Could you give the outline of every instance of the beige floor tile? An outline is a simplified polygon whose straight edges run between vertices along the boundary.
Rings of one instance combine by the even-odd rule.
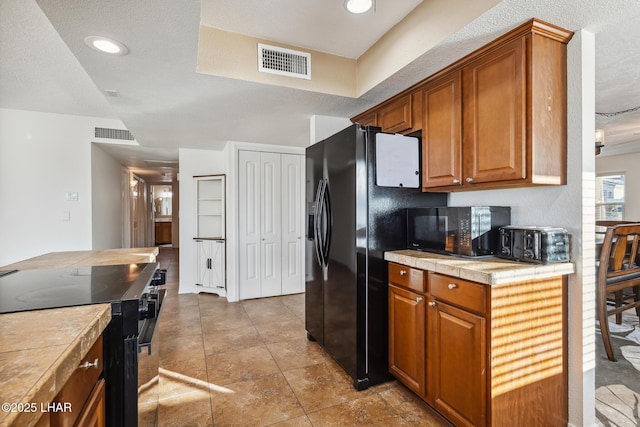
[[[329,357],[317,343],[308,341],[306,337],[292,340],[273,343],[268,343],[267,347],[273,356],[276,362],[282,371],[295,369],[328,362],[331,361]]]
[[[299,417],[284,421],[272,424],[268,427],[313,427],[313,425],[309,419],[305,414],[304,416]]]
[[[353,386],[351,378],[333,362],[328,362],[296,369],[283,371],[284,375],[307,414],[332,406],[350,401],[372,393],[368,390],[357,392]]]
[[[179,427],[192,426],[205,427],[214,425],[212,415],[210,398],[209,393],[199,391],[185,394],[183,394],[165,399],[160,399],[158,403],[158,426],[165,427]]]
[[[202,335],[170,336],[166,336],[162,335],[160,341],[159,355],[161,364],[172,361],[183,360],[204,359],[204,348]]]
[[[138,427],[155,427],[157,420],[157,412],[158,404],[157,400],[149,403],[139,404],[138,409]]]
[[[276,373],[271,375],[253,380],[238,382],[225,387],[232,393],[224,393],[213,390],[211,394],[213,417],[216,426],[265,426],[303,416],[304,412],[294,394],[281,373]]]
[[[239,310],[229,310],[222,314],[220,312],[213,315],[203,315],[200,319],[202,332],[206,334],[212,334],[217,331],[241,328],[245,328],[253,326],[253,323],[241,306]]]
[[[166,362],[161,364],[159,370],[159,384],[158,391],[160,399],[168,398],[180,394],[189,393],[200,390],[206,390],[208,381],[206,365],[204,357],[191,360],[182,360]]]
[[[139,369],[138,374],[138,400],[139,404],[155,402],[157,403],[159,396],[159,376],[157,367],[155,368],[149,368]]]
[[[263,345],[260,346],[215,354],[206,358],[208,377],[209,382],[221,385],[226,385],[242,381],[255,379],[280,372],[279,368],[269,350]]]
[[[204,349],[207,356],[218,353],[248,348],[263,344],[262,338],[254,326],[217,331],[203,335]]]
[[[286,306],[280,303],[281,304],[273,304],[267,305],[263,308],[258,308],[255,306],[245,307],[246,312],[254,324],[265,325],[269,323],[288,321],[296,321],[300,319]]]
[[[301,305],[289,305],[288,307],[292,312],[295,315],[304,322],[305,318],[305,305],[303,304]]]
[[[281,298],[282,304],[289,306],[303,305],[304,307],[305,299],[305,294],[303,293],[297,293],[299,294],[294,294],[282,296]]]
[[[202,334],[200,319],[200,314],[196,311],[191,314],[175,316],[177,315],[169,315],[172,313],[167,313],[167,316],[160,316],[157,327],[160,334],[164,336],[195,335]]]
[[[281,321],[263,324],[258,323],[255,326],[262,338],[264,342],[269,343],[287,341],[294,339],[306,338],[307,334],[303,322],[298,319]]]
[[[219,318],[224,318],[227,316],[237,314],[246,314],[244,307],[239,303],[223,303],[217,302],[215,303],[200,303],[199,306],[200,316],[216,316]]]
[[[370,394],[361,398],[348,401],[344,403],[326,408],[316,412],[308,413],[308,417],[314,426],[398,426],[409,425],[407,421],[403,419],[401,413],[395,410],[383,399],[377,394]]]

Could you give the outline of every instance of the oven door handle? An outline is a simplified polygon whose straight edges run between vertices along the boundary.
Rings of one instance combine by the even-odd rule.
[[[142,348],[146,347],[149,355],[151,354],[151,345],[160,310],[167,291],[161,288],[158,292],[156,315],[154,316],[140,321],[141,326],[139,327],[138,334],[138,353],[141,353]]]

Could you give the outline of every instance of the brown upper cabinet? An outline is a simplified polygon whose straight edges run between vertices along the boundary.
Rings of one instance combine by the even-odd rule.
[[[353,119],[374,115],[383,131],[409,133],[422,129],[422,191],[456,191],[538,185],[566,185],[567,142],[566,45],[574,33],[536,19],[532,19],[391,99]],[[388,113],[388,123],[400,121],[399,105],[407,105],[408,101],[413,110],[412,116],[403,111],[404,117],[411,117],[410,131],[385,130],[380,119],[385,109],[396,112]]]
[[[353,123],[357,122],[364,126],[372,125],[381,127],[383,132],[405,134],[414,132],[421,129],[422,111],[421,105],[422,101],[420,93],[416,92],[399,97],[395,97],[390,100],[378,106],[374,110],[370,110],[352,119]]]

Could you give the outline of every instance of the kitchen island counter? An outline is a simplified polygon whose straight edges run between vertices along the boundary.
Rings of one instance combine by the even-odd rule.
[[[111,318],[111,307],[108,303],[55,309],[0,314],[0,401],[3,405],[0,415],[0,426],[19,425],[33,425],[43,413],[42,408],[46,409],[70,377],[109,323]]]
[[[569,262],[544,265],[512,261],[493,257],[471,258],[425,252],[408,249],[386,252],[383,259],[396,263],[472,281],[488,285],[496,285],[534,280],[571,274],[575,272],[575,265]]]
[[[143,263],[155,262],[159,251],[159,247],[147,247],[145,248],[126,248],[98,250],[52,252],[1,267],[0,270],[18,270],[47,269],[92,266]]]

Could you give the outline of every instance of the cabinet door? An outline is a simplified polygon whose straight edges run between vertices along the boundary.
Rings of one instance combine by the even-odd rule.
[[[464,98],[463,125],[464,179],[468,184],[522,179],[526,178],[526,100],[527,90],[526,86],[525,37],[510,42],[464,67],[463,72]]]
[[[209,245],[205,241],[201,240],[196,240],[196,250],[197,254],[196,259],[196,284],[207,287],[210,286],[210,276],[208,267],[209,263],[210,256],[209,251]]]
[[[197,284],[209,288],[225,289],[226,279],[225,246],[225,242],[216,240],[197,240]]]
[[[302,237],[304,233],[303,195],[304,173],[304,155],[284,154],[281,157],[282,180],[282,256],[282,294],[300,293],[304,291],[304,256],[305,250]]]
[[[377,124],[381,127],[383,132],[394,133],[398,133],[412,129],[413,125],[412,116],[413,112],[412,99],[411,95],[406,95],[381,108],[376,115],[377,119]]]
[[[425,305],[424,296],[389,284],[389,371],[404,384],[419,395],[424,398],[426,389],[425,384],[425,342],[426,322]]]
[[[261,236],[260,253],[261,285],[261,297],[269,296],[281,295],[281,258],[282,254],[281,243],[282,224],[281,211],[281,156],[277,153],[260,153],[261,162],[260,177],[260,194],[261,198],[260,221]]]
[[[486,415],[486,364],[485,319],[481,317],[438,301],[430,301],[428,313],[428,367],[427,374],[428,382],[427,397],[429,403],[459,426],[478,426],[485,425]]]
[[[461,72],[457,71],[431,83],[423,89],[422,152],[422,188],[428,188],[444,186],[460,185],[462,180],[461,132]]]
[[[260,267],[261,263],[260,252],[261,247],[260,212],[261,177],[260,166],[260,152],[239,151],[239,173],[238,177],[239,199],[238,203],[239,213],[238,217],[239,239],[239,289],[240,299],[257,298],[261,296],[261,274]]]

